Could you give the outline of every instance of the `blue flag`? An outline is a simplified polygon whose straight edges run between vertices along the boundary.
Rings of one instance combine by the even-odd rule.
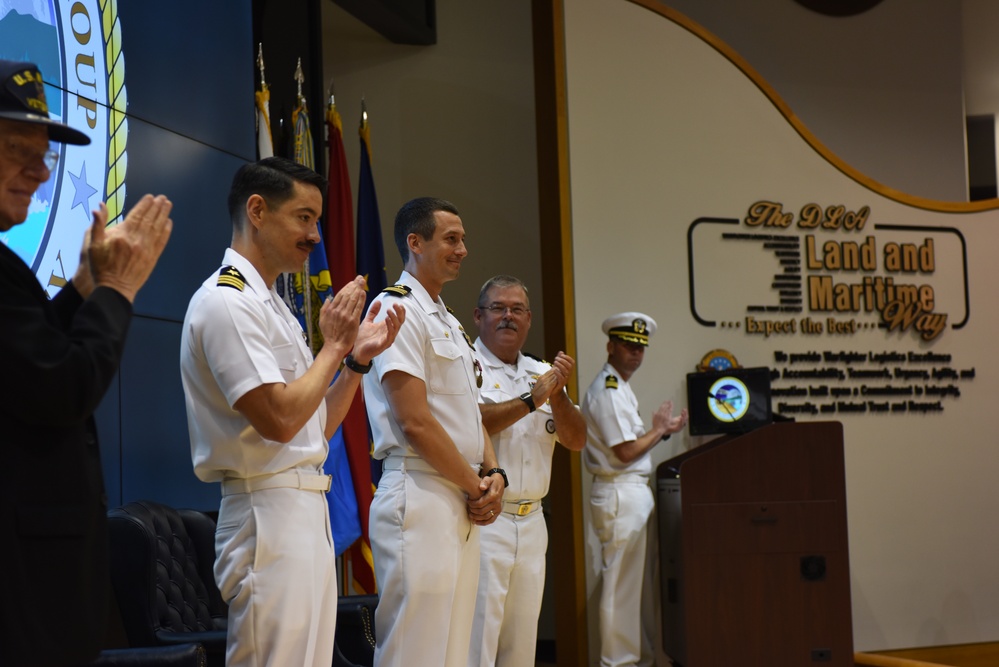
[[[279,276],[278,290],[307,333],[310,346],[315,355],[322,348],[323,340],[318,324],[320,310],[325,299],[333,294],[333,290],[321,222],[316,223],[321,241],[314,247],[302,272]],[[331,487],[327,495],[332,533],[336,555],[340,555],[360,537],[361,529],[356,498],[341,424],[329,441],[328,455],[324,464],[324,473],[331,475]],[[300,97],[300,105],[294,110],[292,118],[295,130],[294,141],[294,160],[315,170],[313,142],[305,100]],[[285,279],[282,292],[281,278]]]
[[[387,281],[380,218],[371,166],[370,143],[370,129],[364,112],[359,132],[361,143],[361,152],[357,204],[357,244],[356,261],[358,273],[366,277],[367,284],[366,310],[372,301],[387,285]],[[381,474],[381,461],[371,458],[371,477],[373,486],[377,487]],[[369,442],[371,441],[369,428]]]
[[[361,528],[358,516],[358,507],[348,461],[342,425],[340,425],[329,442],[329,451],[324,466],[324,473],[331,475],[331,487],[327,495],[330,512],[330,520],[336,556],[342,555],[361,535]]]
[[[359,131],[361,140],[361,152],[357,204],[357,244],[356,261],[358,272],[367,278],[368,292],[366,306],[370,306],[371,301],[387,286],[384,252],[379,211],[371,167],[370,142],[370,130],[367,121],[363,120]]]

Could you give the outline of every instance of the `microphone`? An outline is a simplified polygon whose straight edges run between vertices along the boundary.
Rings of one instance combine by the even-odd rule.
[[[730,405],[727,398],[722,398],[710,392],[706,392],[708,396],[713,399],[727,412],[730,417],[732,422],[736,422],[736,419],[734,417],[735,408]]]

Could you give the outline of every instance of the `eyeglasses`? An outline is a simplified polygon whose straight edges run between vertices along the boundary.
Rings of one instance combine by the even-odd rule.
[[[517,317],[521,317],[531,311],[529,309],[519,306],[513,306],[513,307],[496,304],[494,304],[487,306],[481,306],[480,309],[485,310],[494,315],[502,316],[509,310],[512,316]]]
[[[59,159],[59,152],[53,149],[41,150],[31,148],[13,138],[7,138],[3,143],[5,156],[23,166],[32,166],[41,161],[49,172],[54,171]]]

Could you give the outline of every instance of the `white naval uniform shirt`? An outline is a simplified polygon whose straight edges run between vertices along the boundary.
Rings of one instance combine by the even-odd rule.
[[[220,271],[213,273],[192,297],[183,325],[181,345],[181,371],[185,395],[194,472],[204,482],[220,481],[225,477],[245,478],[297,468],[320,470],[327,455],[328,444],[324,436],[326,417],[325,401],[289,443],[281,443],[263,438],[232,405],[247,392],[263,384],[288,383],[302,376],[312,363],[313,357],[305,342],[301,327],[273,289],[268,288],[252,264],[230,247],[225,253],[223,266],[233,266],[242,276],[246,284],[242,290],[220,283]]]
[[[583,455],[585,466],[590,473],[603,476],[614,476],[627,473],[651,474],[652,468],[651,454],[647,453],[629,464],[624,463],[615,454],[611,446],[638,439],[647,432],[640,415],[638,401],[629,384],[623,380],[610,364],[606,363],[587,390],[581,408],[587,427],[587,441]]]
[[[459,452],[471,466],[481,464],[484,453],[484,433],[478,407],[477,373],[471,343],[457,319],[448,312],[440,296],[434,301],[416,278],[404,270],[397,283],[411,288],[411,294],[401,297],[385,292],[378,295],[375,300],[384,302],[376,320],[381,321],[391,306],[400,303],[406,308],[406,318],[393,344],[373,359],[373,371],[363,376],[364,397],[374,442],[373,458],[380,459],[390,456],[419,456],[408,442],[392,415],[381,382],[385,374],[394,370],[402,371],[423,381],[427,388],[427,399],[431,413],[450,436]]]
[[[550,486],[553,453],[556,441],[555,425],[550,402],[546,401],[533,412],[491,437],[499,466],[505,469],[510,482],[503,495],[505,501],[539,500],[546,496]],[[539,377],[551,368],[550,364],[519,354],[516,365],[508,364],[498,359],[479,338],[475,343],[476,353],[483,368],[483,381],[480,393],[480,403],[500,403],[517,397],[530,390]]]

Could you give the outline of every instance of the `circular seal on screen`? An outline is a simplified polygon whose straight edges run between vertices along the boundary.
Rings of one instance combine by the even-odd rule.
[[[92,142],[86,146],[52,143],[51,148],[59,153],[59,160],[48,181],[34,193],[26,221],[1,234],[0,240],[17,253],[34,271],[49,294],[55,294],[76,271],[83,234],[91,222],[91,212],[102,200],[107,202],[110,224],[119,221],[124,207],[127,128],[124,65],[121,49],[121,30],[116,1],[80,0],[59,3],[54,0],[11,0],[0,5],[0,59],[34,62],[43,74],[49,116],[87,134]]]
[[[711,386],[707,396],[708,407],[713,416],[720,421],[735,422],[742,418],[748,410],[750,403],[750,396],[746,385],[740,380],[734,377],[722,377],[715,381]]]

